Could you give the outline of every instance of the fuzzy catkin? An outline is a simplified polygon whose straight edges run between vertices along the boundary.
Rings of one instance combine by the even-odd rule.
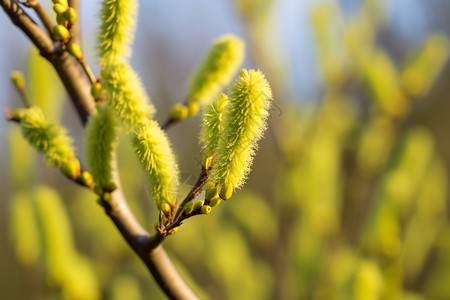
[[[149,189],[151,194],[159,209],[160,209],[164,203],[171,205],[175,204],[179,173],[178,168],[168,137],[155,121],[151,120],[146,120],[137,125],[133,135],[132,142],[140,162],[147,175],[149,182]]]
[[[155,111],[154,107],[150,102],[150,98],[148,97],[139,77],[136,73],[125,60],[120,60],[116,63],[105,67],[102,71],[102,82],[105,93],[105,100],[109,107],[111,107],[115,113],[126,127],[130,130],[140,122],[144,121],[147,118],[151,118]]]
[[[97,113],[91,115],[86,128],[86,159],[87,167],[92,176],[95,183],[101,187],[108,187],[111,182],[113,182],[113,174],[112,176],[113,166],[114,150],[117,143],[118,124],[115,116],[109,107],[105,105],[97,105]]]
[[[46,161],[51,165],[60,168],[65,164],[75,159],[75,153],[72,139],[67,134],[66,130],[58,124],[48,122],[45,118],[43,113],[39,107],[33,107],[28,109],[23,109],[24,116],[21,122],[21,129],[23,137],[44,156]]]
[[[98,42],[98,51],[101,65],[105,66],[116,62],[119,57],[129,57],[131,54],[131,50],[130,46],[133,42],[138,11],[138,0],[103,0],[101,4],[101,8],[100,15],[101,23],[97,40]]]
[[[269,110],[272,100],[272,93],[270,87],[263,74],[259,71],[252,70],[248,71],[244,69],[240,72],[240,77],[233,85],[230,90],[229,101],[225,109],[223,124],[223,129],[216,151],[218,156],[216,161],[213,162],[212,173],[212,180],[223,186],[231,184],[233,188],[238,188],[242,186],[249,171],[255,151],[257,147],[257,141],[261,138],[266,127],[266,120],[269,114]]]
[[[227,95],[221,93],[214,102],[206,107],[203,116],[203,125],[201,131],[201,141],[204,145],[205,153],[209,153],[211,157],[215,154],[215,150],[219,142],[220,134],[224,128],[222,123],[224,108],[226,106],[228,99]]]
[[[189,93],[187,97],[188,103],[198,103],[203,105],[207,103],[223,88],[229,84],[242,62],[244,57],[244,44],[241,39],[231,34],[228,34],[223,36],[214,42],[211,48],[202,61],[194,73],[189,84]]]

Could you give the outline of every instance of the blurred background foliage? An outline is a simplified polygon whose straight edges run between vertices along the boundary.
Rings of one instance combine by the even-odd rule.
[[[383,1],[315,1],[308,11],[317,69],[308,71],[313,76],[317,73],[317,88],[309,102],[293,94],[297,81],[291,77],[292,69],[303,68],[292,55],[283,54],[276,22],[277,1],[272,0],[235,0],[232,5],[235,21],[247,44],[247,66],[259,68],[265,72],[274,90],[275,100],[266,137],[262,142],[247,185],[209,215],[188,220],[175,235],[165,242],[165,247],[183,275],[205,299],[450,299],[450,248],[449,195],[450,137],[448,133],[450,108],[449,23],[426,32],[416,44],[402,43],[393,31],[387,6]],[[0,251],[0,299],[165,299],[138,259],[126,245],[97,204],[94,195],[75,186],[46,165],[20,136],[20,130],[13,124],[5,126],[2,170],[1,237],[3,241]],[[145,30],[138,30],[136,61],[159,112],[158,120],[164,120],[172,103],[182,101],[187,75],[207,48],[206,42],[192,63],[180,52],[166,68],[159,65],[172,59],[166,50],[168,43],[155,44],[152,53],[145,53]],[[62,120],[77,140],[78,150],[83,148],[83,132],[70,105],[65,106],[63,86],[34,49],[29,49],[25,65],[28,93],[50,118]],[[147,199],[140,170],[126,139],[122,138],[118,151],[122,183],[136,217],[151,230],[156,220],[156,209]],[[169,129],[183,172],[181,195],[186,194],[199,172],[201,155],[198,140],[199,117]],[[450,11],[445,1],[432,0],[430,18],[440,10]],[[158,71],[146,78],[146,55]],[[89,34],[85,39],[87,49],[94,49]],[[13,98],[10,105],[16,108],[18,100]],[[180,73],[170,73],[176,67],[180,67]],[[153,37],[153,43],[165,37]],[[140,16],[145,18],[144,6]]]

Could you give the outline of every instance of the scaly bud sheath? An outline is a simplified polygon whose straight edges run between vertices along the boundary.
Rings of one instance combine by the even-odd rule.
[[[116,118],[110,108],[105,105],[97,105],[97,112],[92,114],[89,119],[86,129],[86,162],[88,171],[92,174],[94,182],[103,189],[106,190],[113,180],[113,168],[112,164],[114,156],[114,151],[117,143],[118,127]]]
[[[194,203],[193,211],[197,211],[197,210],[201,209],[202,205],[203,206],[205,202],[204,200],[200,200]]]
[[[70,36],[70,34],[68,30],[65,26],[61,25],[57,25],[53,27],[53,31],[52,31],[55,36],[64,41],[65,40]]]
[[[219,197],[215,197],[217,198],[214,198],[210,200],[210,204],[208,204],[212,207],[215,207],[219,205],[222,199]]]
[[[100,65],[105,66],[117,62],[117,60],[120,56],[129,57],[131,53],[130,46],[134,38],[134,34],[136,26],[138,7],[138,0],[103,0],[101,3],[101,10],[100,12],[101,24],[98,37],[98,49],[100,60]]]
[[[233,191],[233,187],[232,184],[228,183],[227,183],[222,186],[221,187],[220,193],[219,195],[221,199],[225,200],[229,199],[232,195]]]
[[[226,199],[233,188],[238,188],[242,186],[249,171],[257,145],[257,141],[261,138],[266,127],[266,120],[269,114],[269,110],[272,100],[272,95],[270,87],[263,74],[259,71],[252,70],[248,71],[244,69],[240,72],[240,77],[230,89],[229,101],[225,109],[223,124],[223,130],[216,150],[217,156],[217,160],[213,161],[211,180],[218,183],[222,188],[220,193],[222,198]]]
[[[167,136],[155,121],[151,120],[145,120],[137,126],[133,135],[133,144],[140,162],[147,174],[149,182],[150,188],[149,188],[158,208],[161,209],[164,202],[172,206],[175,202],[176,194],[178,183],[178,167]]]
[[[242,62],[244,57],[244,45],[243,41],[234,35],[229,34],[223,36],[214,42],[214,43],[202,62],[192,76],[189,86],[189,93],[187,99],[188,104],[195,103],[206,104],[223,88],[228,85]]]
[[[139,123],[152,116],[155,110],[153,106],[150,104],[150,100],[138,76],[126,61],[122,60],[116,64],[106,66],[102,71],[102,83],[105,93],[105,102],[111,107],[122,122],[129,129],[131,129]]]
[[[215,101],[206,107],[203,116],[203,122],[201,132],[201,142],[203,143],[205,151],[205,156],[207,152],[209,156],[214,156],[216,147],[219,143],[220,135],[223,130],[223,124],[221,124],[223,117],[224,107],[228,101],[228,97],[224,94],[220,94]]]
[[[62,126],[46,121],[42,111],[37,107],[33,107],[23,111],[23,118],[21,122],[21,126],[22,134],[27,141],[40,152],[43,154],[46,160],[51,165],[62,169],[73,169],[74,160],[78,161],[75,156],[72,139],[67,135],[66,131]],[[79,171],[79,164],[78,166],[78,170],[74,170],[73,174]]]
[[[213,182],[209,182],[206,184],[205,193],[205,200],[210,200],[218,196],[217,189],[217,188]]]

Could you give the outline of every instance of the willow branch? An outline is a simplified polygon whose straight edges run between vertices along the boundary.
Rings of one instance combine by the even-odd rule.
[[[54,25],[52,20],[47,12],[38,0],[34,0],[36,1],[29,1],[27,2],[28,6],[32,7],[42,22],[47,31],[50,36],[52,35],[52,29]]]
[[[199,299],[179,274],[160,244],[158,235],[150,237],[137,220],[128,205],[120,187],[113,193],[110,201],[102,203],[107,214],[115,225],[131,248],[135,251],[147,267],[161,288],[170,299]],[[39,50],[41,55],[51,63],[60,77],[76,108],[82,122],[85,126],[89,115],[94,108],[94,102],[90,94],[90,84],[83,69],[73,56],[66,52],[60,51],[57,46],[50,38],[22,9],[15,1],[7,0],[0,0],[0,4],[15,25],[20,28]],[[118,179],[117,170],[114,176]]]
[[[78,63],[75,58],[70,55],[66,52],[62,52],[58,43],[54,43],[51,39],[26,13],[15,1],[7,0],[0,0],[0,4],[4,10],[8,15],[13,23],[20,28],[39,50],[41,55],[47,59],[53,66],[61,79],[63,84],[70,96],[83,124],[86,124],[89,114],[94,108],[94,102],[90,94],[90,84],[82,68]]]

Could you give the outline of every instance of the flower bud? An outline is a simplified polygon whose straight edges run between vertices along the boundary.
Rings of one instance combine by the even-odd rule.
[[[173,106],[173,107],[170,114],[170,118],[173,120],[183,120],[187,118],[189,113],[189,111],[187,107],[185,105],[181,104],[177,104]]]
[[[206,184],[205,193],[205,200],[210,200],[218,196],[217,189],[217,188],[214,182],[209,182]]]
[[[201,210],[202,214],[208,215],[211,211],[211,206],[207,205],[203,206],[202,205]]]
[[[79,60],[80,59],[83,57],[82,51],[79,45],[75,43],[70,43],[68,46],[68,50],[70,54]]]
[[[68,30],[65,26],[61,25],[57,25],[53,27],[53,34],[57,37],[62,40],[66,40],[70,35],[69,31]]]
[[[193,210],[194,206],[194,202],[193,201],[189,201],[189,203],[188,201],[184,207],[184,211],[186,214],[190,214]]]
[[[220,198],[224,199],[222,200],[226,200],[228,199],[232,196],[233,190],[233,186],[229,183],[226,184],[221,186],[220,194]]]

